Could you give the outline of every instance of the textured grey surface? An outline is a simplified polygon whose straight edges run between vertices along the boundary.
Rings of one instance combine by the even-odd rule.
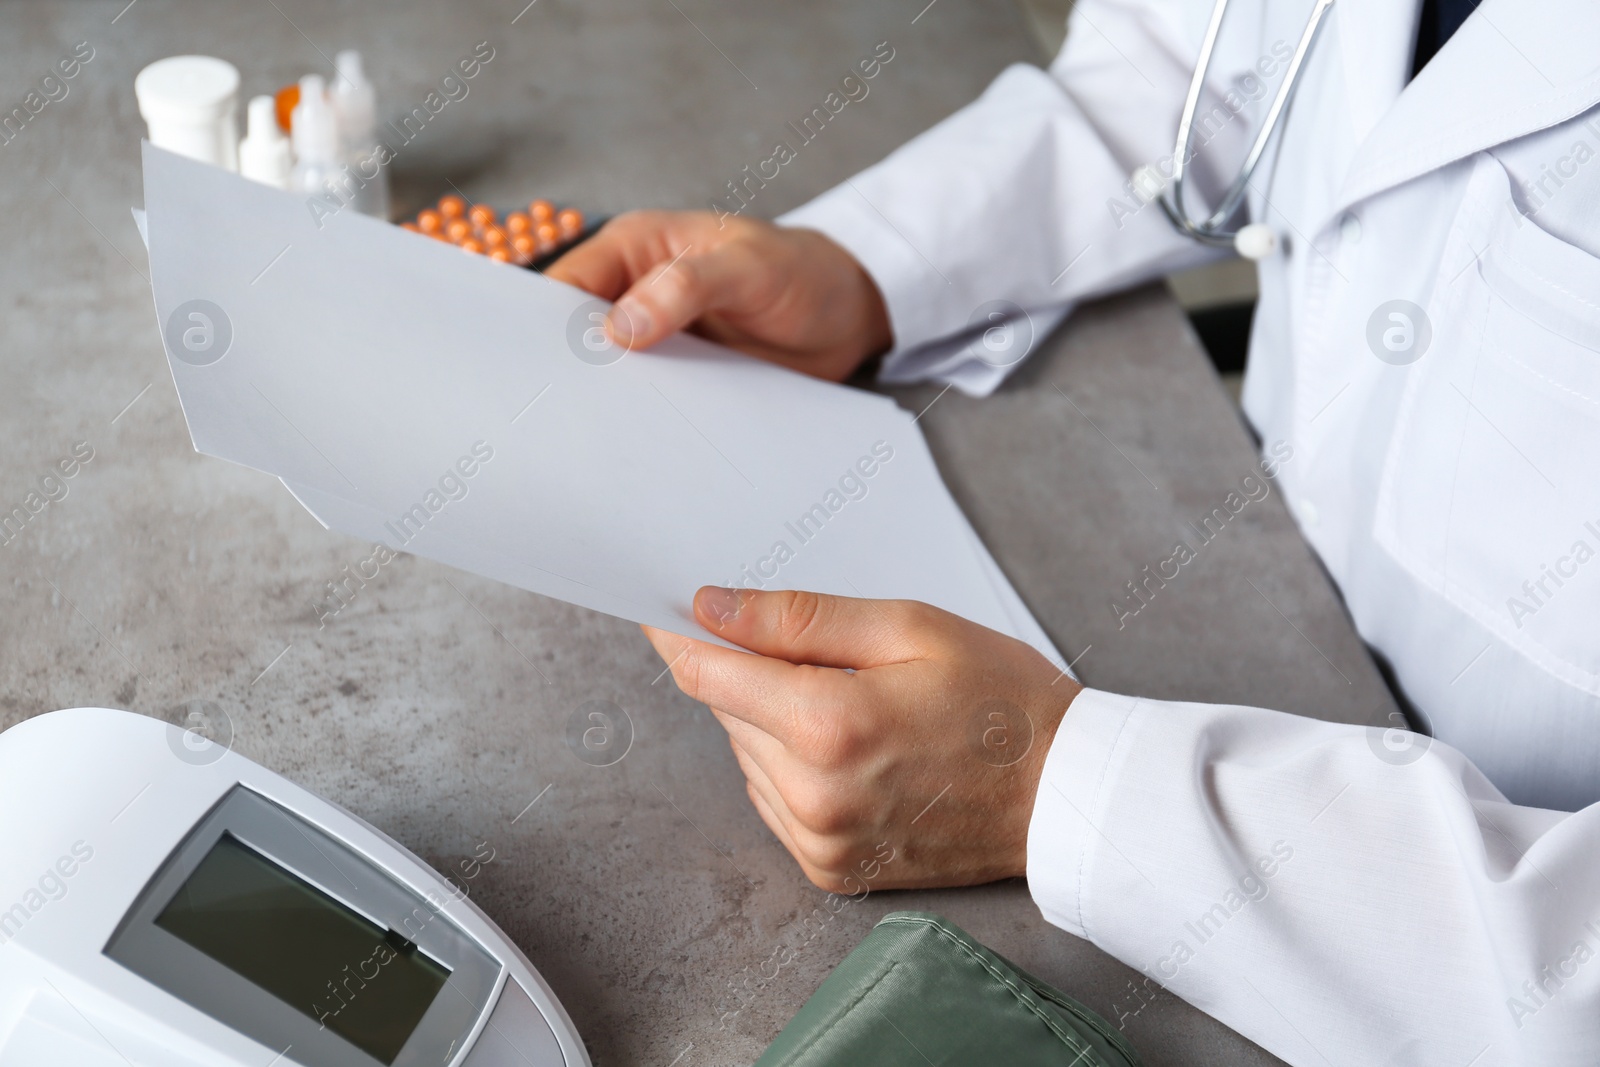
[[[599,1064],[747,1064],[881,913],[898,908],[938,909],[1014,960],[1116,1019],[1135,973],[1041,921],[1021,882],[950,892],[879,894],[843,905],[809,886],[752,811],[719,727],[673,687],[635,627],[405,556],[391,563],[320,630],[312,602],[370,547],[323,531],[271,478],[193,453],[159,345],[139,243],[126,209],[140,200],[133,76],[149,60],[190,50],[226,56],[243,69],[247,94],[277,87],[346,45],[365,48],[387,115],[407,109],[481,39],[497,51],[466,99],[448,106],[396,163],[397,204],[412,207],[456,184],[476,199],[509,204],[541,194],[600,213],[641,205],[701,207],[883,39],[897,50],[865,101],[851,105],[754,205],[770,216],[824,189],[975,95],[1006,62],[1036,56],[1013,8],[999,0],[781,4],[718,0],[387,4],[112,2],[0,7],[0,96],[7,110],[81,39],[96,56],[0,155],[0,499],[8,510],[79,440],[96,456],[0,555],[8,596],[0,624],[0,726],[58,707],[105,704],[168,717],[185,700],[212,700],[232,718],[237,749],[355,811],[444,869],[488,845],[495,857],[472,882],[473,897],[525,947],[571,1011]],[[1247,510],[1142,612],[1119,629],[1109,601],[1252,470],[1251,445],[1173,304],[1154,289],[1086,309],[1000,395],[978,403],[949,392],[921,419],[954,491],[1040,620],[1092,685],[1156,696],[1245,701],[1340,719],[1381,719],[1391,704],[1338,603],[1275,494]],[[1127,1020],[1127,1031],[1152,1065],[1275,1061],[1166,993]],[[629,711],[637,733],[628,756],[609,768],[581,763],[563,741],[572,712],[587,699],[611,700]],[[900,399],[920,411],[938,391],[909,390]]]
[[[1176,305],[1164,291],[1153,287],[1106,301],[1067,321],[996,395],[978,401],[927,386],[899,392],[902,405],[915,410],[935,404],[920,421],[948,482],[1023,598],[1088,685],[1155,698],[1253,704],[1336,721],[1381,722],[1395,706],[1315,558],[1300,536],[1274,483],[1262,479],[1249,434]],[[1180,541],[1195,553],[1171,581],[1161,581],[1160,569]],[[1209,542],[1196,531],[1231,495],[1239,512],[1225,523],[1211,517]]]

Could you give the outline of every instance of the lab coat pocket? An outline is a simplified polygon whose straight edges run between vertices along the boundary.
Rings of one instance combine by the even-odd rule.
[[[1397,426],[1387,455],[1375,516],[1377,542],[1421,581],[1545,670],[1590,695],[1600,691],[1600,260],[1546,232],[1513,205],[1509,175],[1488,153],[1478,156],[1427,310],[1434,339],[1418,361],[1393,372],[1407,374]]]

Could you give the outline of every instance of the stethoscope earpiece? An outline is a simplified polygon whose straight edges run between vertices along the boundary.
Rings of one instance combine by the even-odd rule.
[[[1168,182],[1155,164],[1146,163],[1134,170],[1130,176],[1132,186],[1137,195],[1147,203],[1155,200],[1165,192]]]
[[[1263,223],[1250,223],[1243,227],[1234,235],[1233,242],[1234,248],[1241,257],[1253,261],[1261,261],[1274,255],[1279,250],[1279,237],[1275,230]]]

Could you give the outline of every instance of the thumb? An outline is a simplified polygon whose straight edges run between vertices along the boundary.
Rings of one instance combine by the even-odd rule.
[[[925,631],[942,613],[925,605],[904,601],[882,601],[844,597],[801,591],[767,591],[706,586],[698,591],[693,601],[696,619],[711,632],[760,655],[813,666],[860,669],[927,658],[917,645],[932,649],[932,638],[917,639],[916,630]]]
[[[711,309],[737,306],[753,272],[738,262],[742,257],[735,247],[722,246],[697,255],[688,251],[641,276],[617,301],[606,322],[612,341],[629,349],[645,348],[690,325]]]

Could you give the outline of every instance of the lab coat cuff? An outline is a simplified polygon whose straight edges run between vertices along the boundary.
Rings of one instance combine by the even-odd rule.
[[[1047,921],[1078,936],[1090,939],[1084,896],[1096,854],[1104,839],[1097,828],[1115,782],[1117,766],[1138,717],[1140,700],[1085,687],[1071,703],[1051,745],[1036,794],[1027,841],[1027,876],[1032,897]]]

